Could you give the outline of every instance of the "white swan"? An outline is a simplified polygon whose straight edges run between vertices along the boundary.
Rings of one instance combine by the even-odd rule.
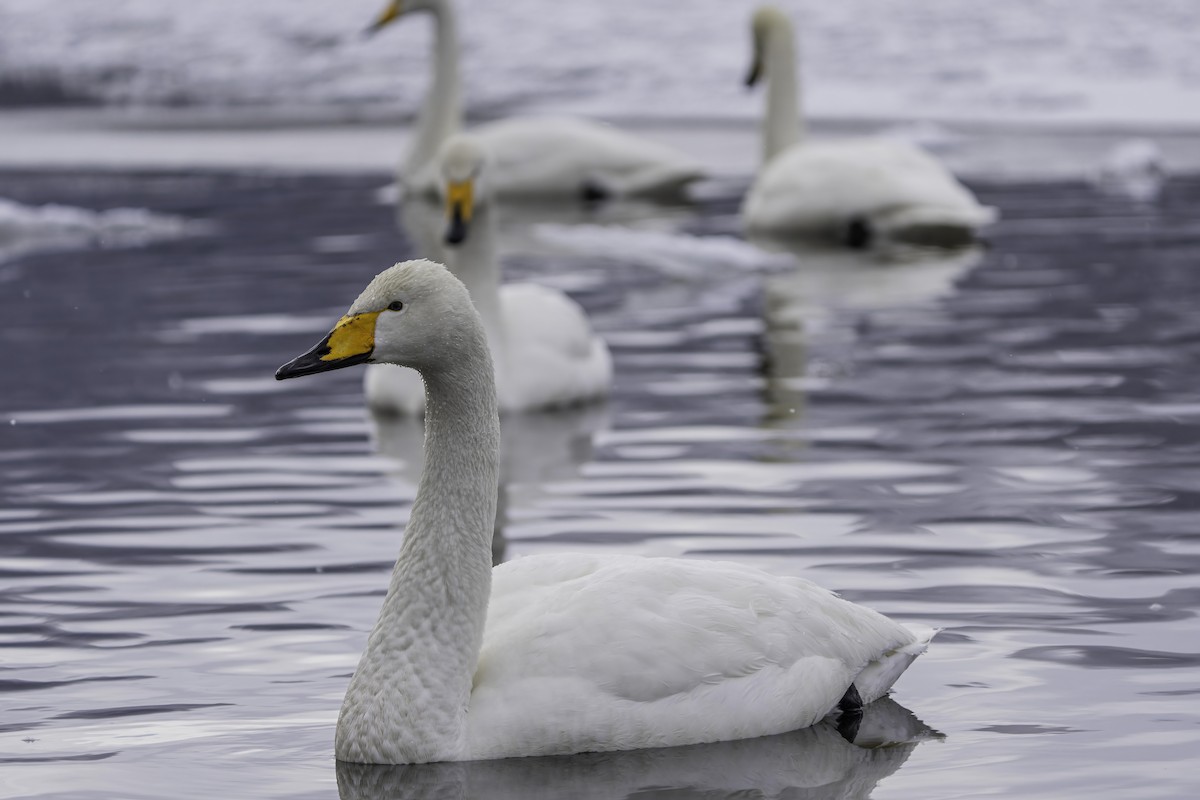
[[[456,134],[447,141],[438,158],[442,194],[446,199],[445,247],[441,251],[454,274],[467,286],[484,323],[496,368],[500,408],[509,412],[563,407],[600,398],[608,393],[612,380],[612,361],[606,344],[594,334],[582,307],[558,290],[530,283],[500,285],[500,271],[496,254],[496,210],[490,186],[492,172],[482,140],[472,134]],[[381,363],[368,368],[363,388],[369,408],[380,413],[419,414],[424,407],[425,391],[413,372]]]
[[[971,241],[976,229],[993,221],[995,210],[984,206],[935,159],[917,147],[891,138],[867,138],[823,143],[804,142],[798,106],[794,36],[789,18],[775,7],[760,7],[753,17],[753,64],[746,83],[753,85],[764,75],[767,82],[766,116],[763,125],[763,158],[759,173],[742,206],[742,217],[748,230],[780,235],[836,236],[855,246],[863,246],[875,237],[955,245]]]
[[[366,362],[388,362],[418,369],[427,387],[425,467],[381,612],[345,695],[334,739],[337,759],[365,763],[421,763],[658,747],[762,736],[811,725],[836,708],[850,709],[879,698],[927,644],[933,631],[917,632],[798,578],[781,578],[740,564],[664,558],[559,554],[523,558],[492,568],[490,542],[495,514],[499,443],[497,403],[486,333],[466,288],[443,267],[428,261],[409,261],[387,269],[371,282],[324,340],[277,371],[280,380]]]
[[[493,159],[493,188],[501,196],[545,197],[568,196],[598,199],[608,196],[677,196],[688,184],[703,177],[703,170],[690,158],[666,146],[624,132],[605,124],[580,119],[537,116],[507,119],[473,128],[484,141]],[[419,115],[415,137],[396,179],[407,193],[430,194],[436,187],[435,157],[443,141],[462,127],[456,14],[451,0],[392,0],[368,30],[376,32],[404,14],[428,11],[435,21],[434,79]]]

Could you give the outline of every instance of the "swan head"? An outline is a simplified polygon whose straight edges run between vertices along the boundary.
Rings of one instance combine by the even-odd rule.
[[[753,87],[763,77],[767,44],[774,31],[791,32],[791,22],[787,15],[775,6],[765,5],[759,7],[753,15],[751,24],[753,49],[751,66],[745,81],[746,87]]]
[[[375,34],[403,15],[414,12],[424,10],[428,11],[438,9],[442,4],[442,0],[389,0],[388,4],[365,31],[364,35],[369,36]]]
[[[466,241],[473,216],[485,205],[488,197],[485,172],[488,159],[485,147],[478,138],[468,134],[456,134],[447,139],[440,150],[438,158],[440,189],[445,206],[447,225],[444,242],[451,245],[458,245]]]
[[[487,349],[482,326],[465,286],[442,265],[428,260],[415,260],[396,264],[375,277],[328,334],[310,350],[279,368],[275,377],[280,380],[366,363],[390,363],[410,367],[426,372],[454,364],[472,347]]]

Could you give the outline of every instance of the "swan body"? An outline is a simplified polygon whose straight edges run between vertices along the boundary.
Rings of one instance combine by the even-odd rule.
[[[504,411],[522,411],[570,406],[605,396],[612,382],[612,361],[606,344],[594,333],[582,307],[558,290],[534,284],[501,284],[496,254],[496,208],[491,196],[492,167],[483,142],[473,134],[458,134],[448,139],[439,157],[439,193],[447,198],[448,239],[442,252],[453,273],[465,283],[481,315],[495,363],[499,404]],[[417,414],[424,408],[425,391],[415,373],[384,364],[369,367],[363,385],[368,406],[381,413]]]
[[[417,368],[427,385],[425,467],[377,623],[347,690],[336,729],[335,754],[342,761],[395,764],[471,760],[681,745],[773,734],[814,724],[856,689],[866,703],[882,695],[931,638],[797,578],[782,578],[735,563],[570,554],[534,556],[491,567],[491,546],[498,474],[499,424],[491,358],[483,323],[465,286],[438,264],[418,260],[397,265],[377,275],[324,340],[277,371],[280,380],[360,363],[385,362]]]
[[[690,158],[666,146],[636,136],[603,123],[583,119],[533,116],[507,119],[473,128],[493,158],[492,186],[497,195],[527,198],[576,197],[598,199],[610,196],[679,197],[687,185],[703,177],[703,170]],[[413,142],[396,179],[407,194],[431,195],[439,183],[434,159],[441,144],[462,127],[461,90],[459,80],[457,18],[451,0],[393,0],[369,30],[376,31],[405,14],[421,11],[431,13],[435,20],[434,69],[433,83],[420,114]]]
[[[825,143],[805,142],[799,117],[794,36],[790,21],[784,13],[770,6],[759,9],[753,17],[754,59],[749,84],[765,75],[767,82],[767,108],[763,128],[763,163],[742,207],[742,218],[748,230],[775,235],[834,236],[862,246],[874,237],[955,245],[971,241],[976,230],[994,220],[996,211],[983,205],[932,156],[912,144],[889,137],[855,139]]]

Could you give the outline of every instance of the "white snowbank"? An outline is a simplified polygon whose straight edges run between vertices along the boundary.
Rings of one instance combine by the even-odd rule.
[[[0,197],[0,260],[31,251],[45,249],[69,249],[92,246],[105,247],[125,247],[142,245],[152,241],[199,234],[209,230],[208,224],[175,216],[158,214],[140,208],[121,208],[99,211],[54,204],[35,206],[25,205]]]

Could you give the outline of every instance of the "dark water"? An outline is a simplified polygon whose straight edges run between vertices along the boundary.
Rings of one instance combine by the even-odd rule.
[[[414,249],[370,194],[382,178],[2,174],[0,195],[100,208],[124,204],[218,222],[217,233],[143,248],[36,253],[1,265],[0,526],[0,795],[15,797],[421,797],[1070,797],[1192,797],[1200,787],[1193,764],[1200,749],[1200,536],[1200,373],[1200,181],[1174,180],[1154,207],[1101,197],[1082,184],[979,186],[1004,215],[986,251],[882,265],[843,254],[806,253],[801,271],[760,274],[715,258],[681,278],[620,250],[555,255],[513,226],[507,274],[562,285],[586,306],[614,350],[618,380],[613,400],[599,410],[507,420],[501,557],[568,549],[731,558],[809,577],[897,618],[946,628],[898,685],[893,704],[872,708],[854,744],[824,726],[773,739],[634,754],[419,768],[335,770],[331,742],[336,709],[376,611],[415,486],[415,423],[373,424],[361,407],[360,375],[349,371],[278,384],[273,369],[317,340],[373,273]],[[735,202],[718,198],[698,210],[660,210],[660,227],[708,235],[735,229]]]

